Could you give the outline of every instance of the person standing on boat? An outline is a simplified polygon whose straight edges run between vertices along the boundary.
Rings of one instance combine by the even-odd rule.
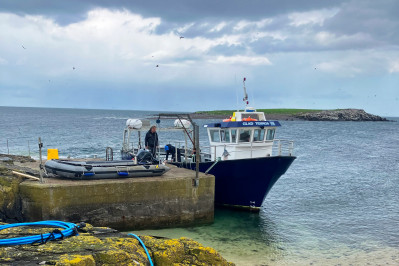
[[[156,126],[152,126],[148,132],[146,133],[145,140],[145,145],[146,149],[150,151],[152,153],[153,157],[156,157],[156,149],[158,145],[158,136],[156,130]]]

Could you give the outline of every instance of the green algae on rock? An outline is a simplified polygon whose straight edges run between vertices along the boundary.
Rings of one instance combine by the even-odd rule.
[[[18,197],[19,193],[19,185],[24,179],[20,177],[16,177],[12,176],[11,170],[6,167],[0,165],[0,221],[12,222],[17,221],[22,221],[22,218],[20,202]]]
[[[137,239],[109,228],[100,228],[94,227],[88,224],[77,236],[70,237],[59,241],[51,241],[46,244],[37,246],[27,245],[0,247],[0,264],[5,265],[17,265],[36,264],[40,263],[50,265],[80,265],[84,266],[95,265],[149,265],[149,261],[143,248]],[[148,236],[140,236],[147,248],[152,260],[155,265],[235,265],[226,261],[218,252],[211,248],[203,246],[199,243],[187,238],[173,239],[159,238]],[[0,238],[29,235],[43,233],[47,229],[39,228],[26,228],[16,227],[12,231],[0,232]],[[53,230],[51,227],[47,232]]]

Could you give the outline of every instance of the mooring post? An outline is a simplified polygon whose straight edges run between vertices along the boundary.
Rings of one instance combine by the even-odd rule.
[[[38,138],[39,152],[39,158],[40,162],[39,169],[40,179],[40,183],[43,183],[43,179],[42,166],[42,151],[43,143],[41,141],[41,137]]]
[[[196,162],[196,175],[195,182],[194,186],[197,187],[199,186],[199,170],[200,154],[199,137],[199,126],[196,124],[194,124],[194,133],[195,133],[194,137],[196,156],[195,154]]]

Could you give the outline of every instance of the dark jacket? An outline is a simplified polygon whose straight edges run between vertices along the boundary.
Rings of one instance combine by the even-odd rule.
[[[166,152],[166,160],[168,160],[168,157],[170,153],[172,157],[172,160],[176,161],[176,149],[173,145],[169,144],[168,143],[165,147],[166,150],[166,146],[168,146],[168,150]],[[181,160],[181,154],[180,149],[177,149],[177,161],[180,162]]]
[[[157,132],[152,133],[150,130],[146,133],[145,140],[145,146],[148,147],[146,146],[150,147],[154,147],[158,146],[158,137]]]

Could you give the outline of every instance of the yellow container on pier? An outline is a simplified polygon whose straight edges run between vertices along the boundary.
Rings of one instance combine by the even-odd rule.
[[[47,149],[47,160],[58,159],[59,159],[58,150],[59,149]]]

